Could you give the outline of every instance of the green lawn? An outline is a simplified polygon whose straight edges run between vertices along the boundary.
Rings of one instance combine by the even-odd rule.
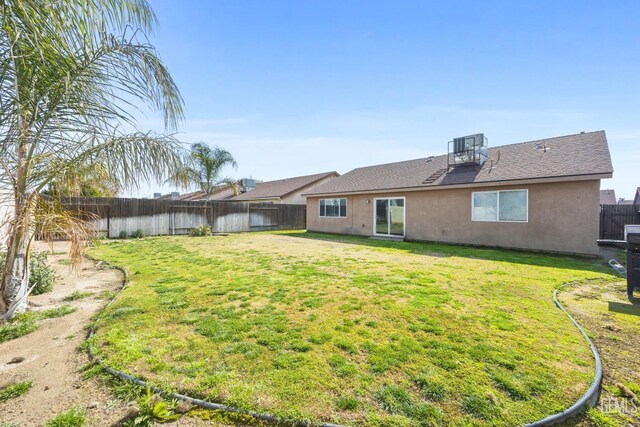
[[[193,396],[290,419],[331,422],[352,425],[453,425],[512,426],[535,420],[567,407],[586,390],[592,378],[593,362],[590,350],[570,321],[552,304],[552,289],[568,282],[592,279],[614,280],[609,268],[594,260],[508,251],[416,243],[390,242],[298,232],[236,234],[223,237],[161,237],[101,244],[92,250],[92,255],[128,269],[130,285],[99,318],[95,347],[107,364]]]

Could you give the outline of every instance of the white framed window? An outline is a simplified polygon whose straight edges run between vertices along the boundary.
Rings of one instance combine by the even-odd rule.
[[[319,204],[319,217],[347,217],[347,198],[336,198],[334,199],[320,199]]]
[[[477,221],[500,222],[528,222],[528,190],[525,189],[521,190],[510,190],[496,191],[472,192],[472,220]]]

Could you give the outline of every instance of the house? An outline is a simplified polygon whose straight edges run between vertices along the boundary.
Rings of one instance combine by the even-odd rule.
[[[607,189],[605,190],[600,190],[600,205],[615,205],[618,203],[617,199],[615,195],[615,190],[611,189]]]
[[[637,187],[636,192],[634,199],[633,204],[637,206],[640,206],[640,187]]]
[[[259,183],[255,184],[255,188],[251,189],[232,198],[233,201],[246,201],[272,203],[293,204],[306,204],[306,199],[302,193],[312,191],[317,187],[330,182],[340,175],[336,171],[315,174]]]
[[[488,148],[483,134],[454,139],[450,144],[450,154],[355,169],[307,193],[307,229],[311,231],[427,241],[594,255],[598,254],[600,179],[611,177],[613,170],[605,131],[598,131]]]

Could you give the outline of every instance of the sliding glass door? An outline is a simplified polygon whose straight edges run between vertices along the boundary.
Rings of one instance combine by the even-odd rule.
[[[405,223],[404,198],[377,198],[374,205],[375,233],[377,235],[404,236],[405,232]]]

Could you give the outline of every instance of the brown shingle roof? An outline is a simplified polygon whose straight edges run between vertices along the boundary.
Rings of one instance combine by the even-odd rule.
[[[447,173],[447,155],[358,168],[314,189],[304,195],[334,194],[356,192],[379,191],[408,188],[436,188],[451,185],[485,184],[509,181],[545,178],[555,178],[560,180],[564,177],[587,175],[611,175],[613,171],[605,131],[596,131],[489,148],[487,161],[480,167],[459,167]],[[536,148],[541,144],[547,147],[546,151]]]
[[[600,204],[602,205],[606,204],[607,205],[613,205],[617,204],[617,200],[615,194],[615,190],[611,189],[608,189],[604,190],[600,190]]]
[[[331,175],[339,176],[338,172],[332,171],[312,175],[302,176],[260,183],[257,184],[255,189],[248,191],[237,196],[232,199],[240,201],[245,200],[251,200],[283,197],[291,193],[299,190]]]
[[[215,190],[211,195],[207,198],[205,191],[198,191],[184,194],[178,197],[177,200],[189,201],[212,200],[222,200],[229,199],[233,197],[235,193],[233,189],[225,186]]]
[[[208,199],[205,191],[197,191],[183,194],[173,197],[170,193],[162,196],[157,199],[168,199],[186,201],[216,200],[223,200],[232,198],[234,195],[234,190],[227,186],[223,186],[215,190]]]

